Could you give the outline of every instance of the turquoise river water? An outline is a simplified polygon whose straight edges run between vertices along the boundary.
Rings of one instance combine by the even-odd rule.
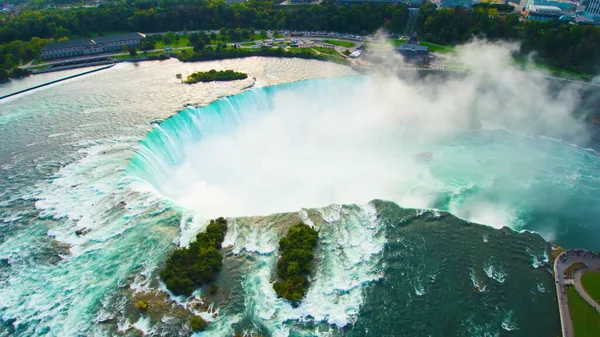
[[[567,247],[599,249],[600,158],[583,144],[585,129],[567,114],[572,106],[552,100],[532,106],[516,103],[526,109],[550,111],[530,119],[510,114],[516,107],[501,100],[490,100],[489,86],[482,79],[463,78],[441,83],[402,81],[384,76],[359,76],[347,67],[314,61],[253,58],[192,64],[169,61],[117,66],[0,102],[0,336],[36,336],[189,335],[181,314],[141,315],[132,309],[131,298],[165,290],[155,275],[169,252],[178,245],[186,245],[211,217],[228,217],[223,270],[217,282],[219,294],[204,301],[211,313],[193,306],[204,290],[187,299],[166,296],[168,304],[201,315],[210,322],[207,331],[197,335],[228,336],[235,332],[273,336],[557,336],[559,324],[547,239]],[[320,229],[310,289],[301,305],[295,308],[275,296],[272,286],[279,238],[296,222],[304,222]],[[213,68],[248,72],[250,78],[239,82],[184,85],[174,75]],[[490,90],[517,90],[497,83]],[[467,94],[456,94],[456,85],[462,85]]]

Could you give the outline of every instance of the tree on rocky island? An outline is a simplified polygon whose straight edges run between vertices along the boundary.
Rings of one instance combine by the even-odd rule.
[[[175,250],[167,260],[166,264],[160,275],[166,286],[173,294],[189,296],[193,291],[204,283],[213,281],[222,267],[222,255],[219,251],[227,228],[227,221],[223,218],[219,218],[215,220],[211,220],[205,232],[197,234],[195,242],[190,243],[189,247]]]
[[[311,270],[311,263],[313,259],[313,250],[317,243],[318,237],[318,232],[306,224],[301,223],[293,226],[289,229],[287,236],[281,239],[279,243],[281,252],[281,256],[277,264],[277,274],[280,279],[273,284],[273,287],[279,297],[283,297],[295,303],[301,301],[308,289],[308,276]]]

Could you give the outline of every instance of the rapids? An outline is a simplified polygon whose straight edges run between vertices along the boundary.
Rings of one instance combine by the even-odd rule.
[[[554,292],[539,289],[554,289],[548,269],[548,245],[534,231],[567,247],[597,248],[598,222],[598,159],[595,152],[557,139],[553,123],[575,131],[579,124],[559,114],[569,109],[549,99],[546,105],[524,105],[525,110],[547,108],[555,115],[540,134],[529,120],[500,120],[492,113],[516,108],[499,101],[491,109],[481,104],[471,93],[491,94],[475,83],[453,80],[428,91],[426,83],[359,77],[347,68],[317,61],[254,59],[191,64],[149,62],[138,65],[124,65],[0,102],[0,227],[0,336],[100,336],[139,330],[149,334],[187,334],[178,308],[172,316],[148,317],[134,313],[131,297],[163,289],[155,275],[171,249],[186,244],[214,216],[228,216],[224,268],[217,283],[222,292],[212,300],[216,315],[201,313],[211,323],[206,335],[222,336],[237,331],[277,336],[346,335],[441,336],[443,331],[459,336],[495,335],[509,331],[513,336],[556,335],[558,324],[539,325],[540,321],[558,322]],[[312,284],[302,305],[296,309],[276,297],[270,284],[277,258],[277,243],[288,227],[301,220],[321,230]],[[258,86],[244,92],[249,83],[182,86],[174,75],[212,68],[234,68],[258,79]],[[449,103],[459,85],[468,93],[460,102]],[[178,307],[194,310],[192,300],[173,298]],[[420,152],[434,153],[430,161],[414,158]],[[488,226],[474,225],[442,211]],[[334,79],[310,80],[316,77],[339,77]]]

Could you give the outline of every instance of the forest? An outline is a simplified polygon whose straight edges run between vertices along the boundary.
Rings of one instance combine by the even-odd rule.
[[[222,0],[137,0],[127,2],[123,1],[87,8],[30,10],[23,11],[13,19],[0,23],[0,68],[8,71],[39,56],[40,45],[48,41],[63,39],[72,39],[110,32],[138,31],[143,33],[191,30],[226,29],[242,28],[252,30],[280,29],[295,30],[330,31],[359,34],[370,34],[381,28],[393,33],[403,33],[408,19],[408,9],[403,5],[375,4],[359,4],[344,6],[336,6],[330,1],[320,5],[300,6],[282,6],[266,0],[254,0],[228,5]],[[466,42],[476,37],[483,37],[493,40],[501,39],[521,42],[521,49],[517,56],[523,58],[534,51],[538,62],[578,72],[597,73],[597,61],[600,57],[600,27],[584,26],[525,20],[520,22],[517,14],[499,15],[496,8],[478,7],[472,10],[460,9],[437,9],[433,3],[421,7],[416,29],[421,40],[442,44],[456,44]]]

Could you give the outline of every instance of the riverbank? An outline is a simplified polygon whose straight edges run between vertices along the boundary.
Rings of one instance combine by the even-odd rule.
[[[0,100],[30,91],[63,81],[81,76],[92,73],[110,68],[114,66],[114,62],[110,64],[103,67],[97,68],[72,75],[71,75],[47,82],[23,89],[7,94],[0,96]],[[68,69],[73,69],[72,67]],[[62,70],[67,70],[66,68]]]

